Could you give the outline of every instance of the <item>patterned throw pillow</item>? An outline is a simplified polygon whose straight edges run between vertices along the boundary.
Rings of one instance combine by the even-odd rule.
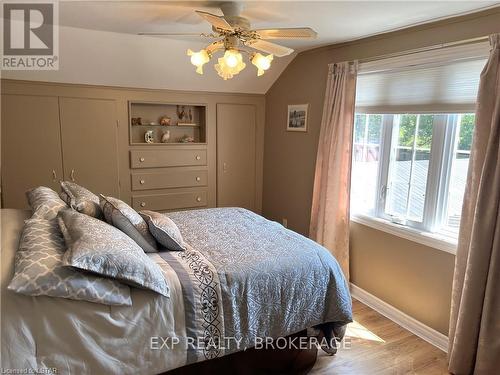
[[[155,291],[169,298],[169,287],[159,266],[147,256],[144,252],[129,236],[110,225],[102,221],[66,208],[60,212],[58,216],[60,226],[67,244],[68,249],[63,258],[63,264],[116,279],[131,285]]]
[[[116,281],[82,273],[74,269],[62,266],[62,259],[67,247],[56,220],[31,219],[26,221],[21,238],[19,248],[16,254],[15,267],[15,274],[7,289],[30,296],[44,296],[59,297],[112,305],[131,305],[130,288]]]
[[[186,249],[186,245],[183,240],[182,236],[178,227],[170,218],[160,213],[148,210],[144,210],[139,212],[139,213],[147,223],[151,233],[159,243],[169,250],[182,251]]]
[[[62,190],[60,196],[69,206],[78,211],[87,215],[101,219],[104,217],[99,202],[99,197],[87,189],[75,183],[67,181],[61,181],[60,185]]]
[[[157,244],[155,239],[148,230],[148,225],[144,220],[137,212],[124,202],[118,199],[101,195],[100,203],[103,211],[106,222],[116,227],[125,233],[130,237],[146,252],[158,252]]]
[[[26,192],[27,199],[30,206],[32,210],[33,214],[32,218],[34,218],[50,220],[55,218],[60,210],[67,207],[66,203],[60,199],[57,193],[51,189],[47,187],[41,186],[30,190]]]

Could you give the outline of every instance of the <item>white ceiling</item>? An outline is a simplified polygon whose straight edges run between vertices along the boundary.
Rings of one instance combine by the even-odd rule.
[[[199,91],[238,92],[263,94],[268,90],[295,55],[275,59],[270,70],[260,77],[256,77],[256,69],[248,62],[245,70],[231,80],[225,81],[219,78],[213,68],[214,60],[206,64],[204,76],[197,75],[186,54],[187,49],[199,50],[209,43],[198,37],[178,37],[172,38],[137,36],[138,31],[207,33],[211,32],[210,26],[192,11],[198,9],[220,14],[216,1],[60,1],[59,56],[60,69],[56,71],[1,71],[4,78],[130,87]],[[318,39],[311,41],[275,41],[299,51],[327,44],[342,42],[480,9],[500,3],[492,1],[468,1],[464,2],[446,1],[390,2],[280,1],[264,2],[250,1],[245,3],[245,9],[242,14],[250,19],[254,28],[309,26],[318,32]]]
[[[287,41],[282,43],[299,51],[323,45],[347,41],[448,17],[454,16],[489,7],[500,3],[496,1],[239,1],[245,7],[241,15],[249,18],[253,28],[297,27],[310,26],[318,32],[318,39],[311,41]],[[222,1],[61,1],[60,6],[60,23],[67,26],[134,34],[141,32],[168,32],[207,33],[211,32],[210,26],[193,11],[197,9],[223,15],[218,5]],[[178,38],[187,42],[190,38]]]

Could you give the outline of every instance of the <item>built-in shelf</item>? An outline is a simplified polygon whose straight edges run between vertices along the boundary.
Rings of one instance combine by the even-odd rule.
[[[202,144],[206,144],[206,107],[202,105],[175,103],[144,102],[140,101],[129,101],[129,121],[130,145],[162,145],[175,144],[179,145]],[[152,143],[146,142],[146,132],[150,135]],[[193,142],[182,142],[183,139],[191,139]],[[161,124],[162,121],[168,121],[169,125]],[[165,138],[169,138],[166,142],[162,142]]]
[[[173,128],[192,127],[199,127],[199,125],[197,124],[185,124],[169,125],[151,124],[141,124],[139,125],[132,125],[130,126],[137,127],[162,127]]]

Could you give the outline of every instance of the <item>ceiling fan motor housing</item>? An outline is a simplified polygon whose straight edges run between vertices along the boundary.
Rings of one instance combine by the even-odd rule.
[[[224,39],[224,45],[226,49],[236,48],[238,47],[240,43],[240,39],[235,35],[231,35],[233,36],[226,36]]]

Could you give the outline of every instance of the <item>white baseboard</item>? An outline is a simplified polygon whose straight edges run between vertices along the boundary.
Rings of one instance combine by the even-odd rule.
[[[351,283],[350,288],[352,297],[393,321],[404,328],[443,351],[447,353],[448,345],[448,337],[445,335],[431,328],[419,321],[413,318],[389,304]]]

